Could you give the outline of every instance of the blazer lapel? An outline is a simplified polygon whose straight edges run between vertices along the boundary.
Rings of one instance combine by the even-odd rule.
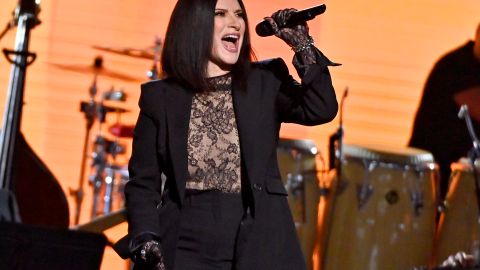
[[[180,86],[180,85],[175,84],[171,91],[167,91],[166,100],[166,105],[168,141],[169,145],[171,160],[173,167],[175,179],[181,202],[183,204],[186,181],[188,174],[188,155],[187,148],[188,132],[191,110],[193,93]]]

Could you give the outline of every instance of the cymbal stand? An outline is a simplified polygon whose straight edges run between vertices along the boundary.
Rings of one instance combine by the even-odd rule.
[[[75,210],[74,225],[79,224],[80,215],[82,202],[83,202],[84,192],[83,188],[85,176],[85,169],[87,157],[87,152],[91,129],[94,123],[95,117],[96,119],[97,104],[95,101],[95,96],[97,92],[97,78],[98,74],[96,71],[91,87],[90,85],[89,92],[90,98],[88,102],[81,102],[80,107],[80,111],[83,112],[86,120],[86,132],[84,138],[82,156],[81,163],[79,180],[77,189],[70,188],[70,195],[74,197],[75,201]],[[101,63],[96,62],[94,64],[96,69],[101,69]]]

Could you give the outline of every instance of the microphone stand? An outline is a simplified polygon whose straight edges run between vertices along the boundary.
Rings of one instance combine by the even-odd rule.
[[[333,189],[337,194],[342,188],[341,176],[342,174],[343,150],[343,138],[344,134],[343,125],[343,105],[345,100],[348,95],[348,87],[346,87],[341,98],[339,108],[339,126],[336,132],[332,134],[329,138],[329,170],[336,169],[337,187]],[[335,199],[336,198],[332,197],[332,203],[330,207],[329,211],[333,213],[335,206]],[[327,231],[332,225],[332,220],[328,220],[326,224]],[[328,233],[323,241],[326,243],[328,243],[330,235]],[[326,249],[324,249],[321,255],[326,256]],[[322,193],[327,194],[331,191],[327,190],[326,190]],[[321,263],[325,266],[325,260]],[[332,186],[327,189],[331,190]]]
[[[473,146],[471,150],[467,153],[472,167],[475,184],[475,190],[477,202],[478,217],[477,218],[480,222],[480,188],[479,177],[477,169],[475,165],[476,159],[480,157],[480,142],[477,137],[473,128],[473,124],[468,111],[468,107],[465,103],[464,105],[462,105],[458,114],[458,117],[465,120],[469,134],[471,138]]]

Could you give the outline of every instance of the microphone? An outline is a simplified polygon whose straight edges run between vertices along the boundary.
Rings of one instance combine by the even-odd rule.
[[[297,11],[290,16],[284,25],[278,25],[279,28],[291,27],[313,19],[318,15],[325,13],[326,8],[325,3],[321,5],[316,6],[306,9]],[[262,37],[270,36],[274,34],[274,32],[270,24],[265,20],[261,21],[263,22],[258,23],[255,29],[257,34]]]

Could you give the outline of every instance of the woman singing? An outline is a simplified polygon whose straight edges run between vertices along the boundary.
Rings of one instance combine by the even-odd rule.
[[[227,270],[289,270],[306,268],[287,201],[287,193],[281,180],[277,163],[276,149],[281,122],[287,122],[313,126],[331,121],[337,113],[337,103],[328,68],[332,64],[314,45],[306,24],[298,25],[292,28],[279,28],[295,10],[289,9],[278,11],[267,19],[277,36],[286,42],[295,52],[293,63],[302,80],[299,84],[292,78],[284,61],[280,58],[259,62],[253,62],[246,11],[242,0],[178,0],[168,26],[162,57],[164,79],[143,84],[139,103],[140,113],[134,132],[133,150],[129,165],[130,180],[125,189],[129,228],[129,256],[135,261],[135,269],[202,270],[216,269]]]

